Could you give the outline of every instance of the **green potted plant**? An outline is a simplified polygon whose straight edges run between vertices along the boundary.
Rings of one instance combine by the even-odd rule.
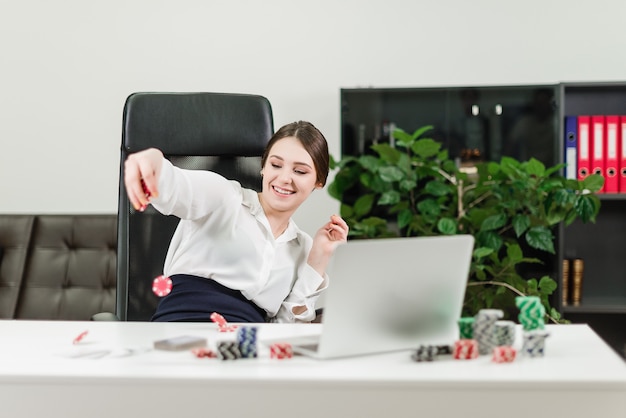
[[[331,168],[337,172],[328,189],[331,196],[341,202],[341,215],[350,225],[350,239],[407,236],[470,234],[476,238],[463,313],[471,317],[481,308],[496,308],[512,314],[515,296],[535,295],[540,297],[554,323],[560,321],[560,313],[551,306],[551,296],[557,288],[557,281],[540,268],[533,270],[529,266],[541,265],[555,255],[556,230],[560,224],[568,225],[576,219],[594,223],[600,208],[600,201],[595,194],[602,186],[604,178],[594,174],[581,181],[568,179],[560,175],[564,164],[547,168],[535,158],[522,162],[506,156],[498,162],[478,162],[472,173],[460,168],[438,142],[423,136],[433,128],[427,125],[410,134],[399,129],[394,131],[395,148],[388,143],[379,143],[371,147],[372,154],[357,157],[347,156],[338,161],[332,159]],[[532,277],[538,271],[541,277]]]

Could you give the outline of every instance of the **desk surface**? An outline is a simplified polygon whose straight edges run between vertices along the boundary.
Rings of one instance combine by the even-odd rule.
[[[424,411],[482,415],[502,415],[503,408],[515,407],[505,416],[527,416],[529,402],[554,416],[574,417],[600,411],[607,417],[626,417],[626,363],[586,325],[547,326],[550,336],[546,342],[546,355],[542,358],[518,357],[514,363],[496,364],[486,355],[474,360],[456,360],[444,355],[433,362],[413,362],[408,351],[322,361],[300,356],[283,360],[270,359],[266,341],[320,332],[322,324],[261,324],[259,330],[259,358],[228,361],[194,357],[190,351],[170,352],[151,349],[154,341],[186,334],[208,338],[210,347],[220,340],[235,339],[235,333],[218,333],[215,324],[187,323],[0,321],[0,402],[4,405],[13,405],[27,416],[102,416],[138,414],[151,417],[181,413],[181,404],[189,411],[229,412],[234,408],[261,416],[278,416],[296,413],[301,416],[333,416],[338,413],[378,416],[394,411],[396,416],[413,416],[417,404]],[[84,330],[89,332],[79,344],[73,344],[73,339]],[[516,347],[521,347],[521,332],[518,328]],[[102,399],[118,399],[112,404]]]

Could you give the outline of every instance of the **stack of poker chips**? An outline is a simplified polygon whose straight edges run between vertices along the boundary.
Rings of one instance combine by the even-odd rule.
[[[493,354],[492,361],[499,363],[509,363],[514,361],[516,356],[516,350],[512,346],[506,345],[498,346],[493,349]]]
[[[499,320],[495,322],[494,333],[495,342],[496,346],[513,346],[515,339],[515,334],[516,326],[513,321],[505,320]]]
[[[545,348],[545,341],[549,334],[547,331],[539,329],[535,330],[524,332],[524,336],[522,352],[529,357],[543,357]]]
[[[505,320],[499,320],[495,322],[494,329],[494,341],[496,346],[493,349],[492,361],[499,363],[506,363],[513,362],[516,357],[516,351],[513,345],[515,341],[516,329],[516,325],[513,321]]]
[[[473,338],[477,341],[479,354],[483,355],[492,353],[493,349],[496,345],[495,334],[495,323],[504,316],[503,311],[496,309],[482,309],[476,314],[473,326]]]
[[[455,342],[453,349],[453,355],[454,359],[463,360],[476,359],[479,355],[478,342],[473,339],[460,339]]]
[[[519,321],[522,325],[524,332],[524,336],[522,352],[527,356],[532,357],[541,357],[544,355],[545,343],[545,339],[549,336],[548,332],[544,331],[545,326],[545,322],[544,318],[546,313],[545,308],[541,302],[540,298],[536,296],[520,296],[516,298],[516,304],[520,311],[518,317]]]
[[[217,354],[219,359],[224,360],[233,360],[240,359],[242,356],[240,351],[238,342],[234,341],[220,341],[217,345]]]
[[[242,358],[257,358],[257,327],[249,327],[241,327],[237,329],[237,341]]]
[[[478,344],[474,337],[474,330],[473,330],[475,319],[474,317],[462,317],[457,321],[459,329],[459,340],[455,342],[454,346],[452,348],[452,352],[454,359],[474,359],[478,357]]]
[[[515,301],[519,311],[518,317],[520,324],[522,324],[524,331],[529,331],[537,329],[544,329],[545,325],[545,321],[544,318],[546,313],[545,308],[541,302],[540,298],[536,296],[518,296]]]
[[[417,362],[426,361],[431,361],[435,360],[439,352],[437,346],[431,345],[422,345],[412,354],[411,358]]]
[[[293,357],[293,350],[291,344],[287,343],[274,343],[270,345],[270,358],[275,359],[287,359]]]
[[[458,320],[459,334],[459,339],[473,339],[473,327],[475,319],[474,317],[462,317]]]

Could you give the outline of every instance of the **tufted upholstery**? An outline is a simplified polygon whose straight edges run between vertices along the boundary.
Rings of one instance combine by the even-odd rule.
[[[0,318],[13,318],[15,314],[18,299],[21,286],[32,229],[34,221],[34,217],[29,215],[0,215],[0,250],[1,254],[0,263]]]
[[[33,319],[87,320],[95,313],[115,310],[116,266],[116,215],[0,215],[0,246],[4,255],[0,261],[0,318]]]

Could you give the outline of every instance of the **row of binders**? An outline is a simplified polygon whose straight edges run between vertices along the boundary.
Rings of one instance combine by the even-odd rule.
[[[565,148],[566,178],[581,180],[591,174],[601,174],[605,180],[603,188],[598,192],[603,193],[626,193],[626,115],[578,115],[578,116],[565,116]]]

